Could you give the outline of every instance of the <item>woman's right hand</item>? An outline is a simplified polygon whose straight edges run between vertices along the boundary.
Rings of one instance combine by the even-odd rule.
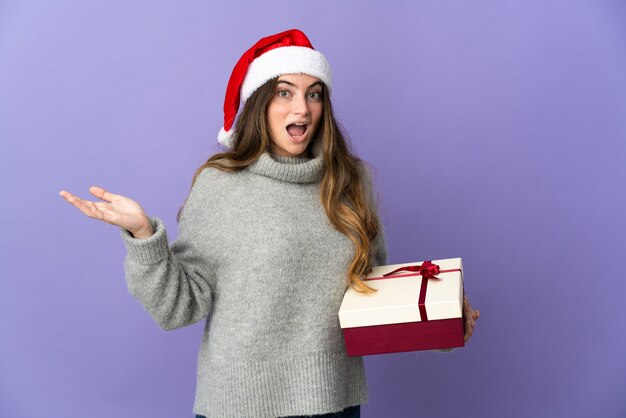
[[[95,186],[89,187],[89,192],[105,202],[84,200],[62,189],[59,194],[68,202],[72,204],[82,212],[88,216],[123,228],[132,233],[135,238],[147,238],[153,235],[152,225],[140,204],[129,198],[118,194],[111,193],[102,188]]]

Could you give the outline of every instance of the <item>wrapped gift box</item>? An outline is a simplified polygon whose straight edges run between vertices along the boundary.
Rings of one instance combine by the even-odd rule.
[[[451,258],[373,267],[373,271],[364,279],[367,285],[379,291],[365,295],[348,287],[339,311],[339,319],[344,337],[348,355],[352,356],[460,347],[464,346],[463,298],[462,258]]]

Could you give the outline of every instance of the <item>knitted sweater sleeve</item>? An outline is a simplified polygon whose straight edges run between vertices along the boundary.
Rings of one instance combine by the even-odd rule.
[[[171,330],[189,325],[207,317],[212,305],[212,283],[215,277],[214,271],[198,250],[198,230],[202,223],[204,190],[200,174],[197,179],[188,197],[182,212],[179,225],[179,236],[169,247],[167,234],[162,220],[156,217],[149,217],[155,234],[147,238],[141,239],[134,238],[129,231],[121,228],[121,235],[127,250],[125,261],[125,272],[128,289],[161,328]]]
[[[379,266],[387,264],[387,249],[384,228],[380,214],[379,205],[371,173],[365,162],[361,166],[365,189],[370,206],[378,216],[378,234],[373,238],[370,249],[370,257],[372,261],[372,266]]]

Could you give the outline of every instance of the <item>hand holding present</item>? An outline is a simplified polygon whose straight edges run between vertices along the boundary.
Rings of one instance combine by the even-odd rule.
[[[480,316],[480,312],[477,310],[473,310],[466,295],[464,296],[463,313],[465,320],[465,327],[464,340],[466,344],[471,337],[477,320]]]

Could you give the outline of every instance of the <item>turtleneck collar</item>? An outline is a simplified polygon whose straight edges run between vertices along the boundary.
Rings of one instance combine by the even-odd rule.
[[[264,152],[256,161],[249,165],[250,172],[285,181],[297,183],[309,183],[316,182],[322,179],[323,175],[324,163],[323,156],[317,148],[318,153],[313,158],[285,156],[268,152]]]

